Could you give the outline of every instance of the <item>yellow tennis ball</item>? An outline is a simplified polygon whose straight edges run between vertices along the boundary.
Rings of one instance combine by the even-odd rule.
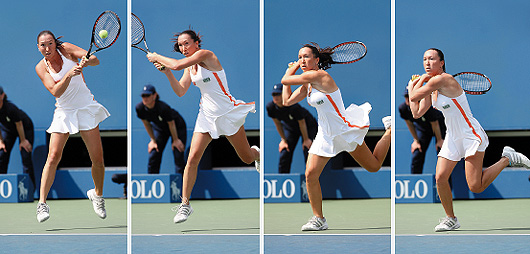
[[[103,39],[105,39],[108,35],[108,34],[107,30],[100,30],[99,32],[99,36]]]
[[[413,81],[419,78],[420,76],[416,74],[411,76],[411,81]]]

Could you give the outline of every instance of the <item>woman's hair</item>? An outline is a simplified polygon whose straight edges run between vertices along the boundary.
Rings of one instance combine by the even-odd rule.
[[[435,48],[431,48],[426,51],[431,50],[436,51],[441,61],[444,61],[444,65],[441,67],[443,67],[443,71],[446,72],[445,61],[443,52],[439,49]]]
[[[311,49],[312,53],[313,53],[314,57],[318,57],[319,59],[318,65],[319,69],[325,70],[331,68],[331,65],[333,62],[331,55],[333,53],[333,49],[329,47],[324,48],[320,48],[320,47],[317,43],[313,42],[309,43],[311,44],[305,44],[302,48],[306,47],[310,49]]]
[[[48,30],[44,30],[39,33],[37,37],[37,43],[38,45],[38,41],[41,36],[44,35],[48,34],[51,35],[54,40],[56,44],[56,48],[58,48],[62,45],[63,41],[59,40],[59,39],[63,37],[61,36],[57,38],[55,36],[52,32]]]
[[[180,53],[182,53],[179,48],[178,41],[178,37],[183,34],[186,34],[190,36],[194,41],[199,43],[199,48],[201,48],[201,44],[202,40],[201,39],[202,37],[203,36],[191,29],[191,26],[190,29],[183,31],[174,35],[175,36],[172,40],[174,43],[174,51]]]

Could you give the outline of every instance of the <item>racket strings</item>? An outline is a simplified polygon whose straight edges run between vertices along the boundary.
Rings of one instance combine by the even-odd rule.
[[[462,74],[455,77],[458,82],[464,90],[471,92],[483,92],[489,90],[491,86],[491,81],[486,77],[480,75],[474,74],[468,73],[470,74]]]
[[[131,43],[132,45],[136,45],[138,44],[144,39],[145,33],[144,27],[140,20],[134,15],[132,15],[132,22],[131,20],[132,26]]]
[[[334,49],[334,53],[332,55],[332,59],[334,62],[341,63],[345,63],[360,59],[361,58],[366,54],[366,48],[363,44],[357,43],[349,43],[339,46]]]
[[[113,44],[119,35],[121,26],[119,18],[114,14],[110,12],[105,12],[107,13],[102,14],[98,20],[95,26],[94,43],[95,46],[99,48],[104,48],[108,47]],[[108,36],[105,38],[101,38],[97,33],[102,30],[106,30],[108,32]]]

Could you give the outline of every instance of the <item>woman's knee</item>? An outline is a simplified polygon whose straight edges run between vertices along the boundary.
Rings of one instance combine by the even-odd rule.
[[[481,185],[477,184],[471,184],[468,186],[471,192],[476,193],[480,193],[484,191],[484,189]]]
[[[62,150],[54,149],[52,150],[50,150],[48,154],[47,161],[48,164],[57,165],[58,165],[62,158]]]

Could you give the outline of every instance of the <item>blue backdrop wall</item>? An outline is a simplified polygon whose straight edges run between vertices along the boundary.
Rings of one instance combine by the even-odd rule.
[[[4,46],[0,50],[2,54],[0,61],[3,70],[0,79],[0,83],[8,97],[14,103],[31,117],[35,126],[35,140],[34,149],[45,146],[46,140],[45,131],[51,122],[54,110],[55,99],[46,89],[35,72],[35,66],[43,57],[37,49],[37,34],[43,30],[50,30],[57,36],[64,36],[62,40],[79,46],[88,50],[93,25],[99,14],[106,10],[114,10],[122,20],[122,27],[126,24],[127,1],[77,1],[57,0],[52,3],[34,1],[28,2],[13,1],[9,4],[9,8],[1,8],[0,13],[0,21],[3,25],[3,34]],[[84,72],[87,85],[97,100],[107,108],[112,115],[99,126],[103,130],[123,130],[127,129],[126,92],[127,85],[126,74],[126,31],[122,30],[122,35],[113,47],[96,54],[100,61],[100,65],[85,68]],[[12,153],[8,173],[22,173],[19,150],[15,148]]]
[[[482,1],[422,1],[404,0],[396,3],[396,126],[394,134],[396,134],[396,174],[410,173],[410,146],[412,140],[405,123],[399,116],[397,106],[403,102],[403,93],[411,74],[424,73],[422,62],[423,54],[428,48],[435,47],[444,51],[447,72],[453,74],[463,71],[476,71],[486,74],[492,81],[493,87],[485,96],[467,96],[474,115],[479,121],[485,130],[524,130],[530,128],[530,122],[526,116],[530,103],[526,97],[530,92],[530,87],[526,84],[530,74],[526,69],[525,61],[530,55],[527,49],[530,36],[527,32],[530,22],[530,2],[513,0],[501,1],[490,0]],[[424,173],[435,173],[436,154],[431,147],[425,163]]]
[[[212,51],[216,54],[226,72],[231,94],[236,98],[248,102],[255,101],[257,111],[259,108],[259,1],[239,1],[235,0],[219,1],[212,0],[195,2],[189,1],[154,0],[156,1],[132,1],[132,11],[143,21],[146,31],[146,37],[150,50],[173,58],[180,59],[184,56],[173,51],[173,44],[171,40],[174,34],[185,30],[191,27],[202,35],[202,47]],[[181,114],[185,120],[188,128],[188,149],[199,107],[200,93],[198,88],[192,86],[184,96],[179,98],[172,90],[165,75],[157,70],[147,59],[142,51],[133,48],[132,58],[132,173],[147,173],[147,146],[149,138],[141,121],[136,116],[133,106],[142,101],[140,95],[144,85],[150,83],[155,86],[163,101],[167,103]],[[174,173],[174,165],[169,143],[162,159],[161,173]],[[259,130],[259,112],[248,114],[245,124],[245,130]],[[174,71],[173,73],[179,80],[184,71]]]
[[[337,65],[328,70],[341,90],[345,106],[354,103],[359,105],[365,102],[370,102],[373,108],[370,114],[371,124],[370,129],[384,129],[380,118],[391,114],[390,98],[391,94],[390,52],[390,1],[349,1],[345,0],[324,2],[312,0],[306,1],[288,1],[272,0],[265,2],[265,85],[264,90],[265,98],[264,103],[272,100],[271,91],[274,84],[280,82],[289,62],[296,61],[298,57],[298,52],[302,45],[311,42],[315,42],[324,47],[328,46],[332,47],[342,42],[359,40],[365,43],[368,49],[366,57],[360,61],[349,65]],[[278,146],[280,137],[276,130],[274,123],[265,113],[264,125],[265,145],[265,173],[278,173]],[[305,165],[299,142],[293,161],[291,172],[296,173],[304,173]],[[316,111],[304,100],[299,104],[308,109],[316,117]]]

